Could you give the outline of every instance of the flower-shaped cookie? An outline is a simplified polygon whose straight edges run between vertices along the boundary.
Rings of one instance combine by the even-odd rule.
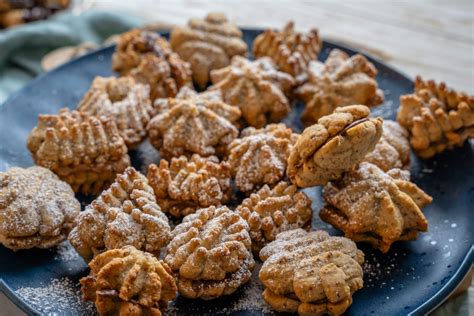
[[[344,173],[363,160],[366,155],[374,149],[382,134],[382,118],[368,118],[370,111],[366,106],[358,105],[337,108],[333,114],[319,118],[318,123],[305,129],[294,146],[288,159],[288,165],[287,174],[293,183],[300,187],[307,187],[319,185],[324,185],[329,181],[339,178]]]
[[[241,110],[237,107],[228,105],[223,101],[221,92],[218,90],[214,90],[210,91],[208,90],[199,93],[188,87],[182,87],[176,97],[174,98],[163,99],[165,98],[155,100],[154,105],[158,113],[161,113],[165,111],[169,111],[173,106],[180,103],[180,100],[185,100],[197,105],[207,108],[222,117],[223,117],[237,127],[239,126],[239,120],[241,117]]]
[[[222,156],[226,154],[228,144],[234,140],[238,135],[238,129],[226,117],[236,118],[231,106],[221,102],[212,102],[197,98],[189,98],[187,99],[169,99],[157,105],[158,109],[161,112],[151,120],[147,128],[151,144],[156,148],[160,150],[161,155],[165,158],[178,157],[182,155],[190,156],[195,153],[201,156],[206,156],[217,155]]]
[[[239,56],[233,56],[230,66],[217,70],[211,71],[211,80],[213,84],[209,89],[213,90],[218,89],[222,92],[223,98],[226,103],[239,107],[242,112],[242,116],[249,125],[258,128],[262,127],[269,122],[278,122],[287,115],[290,110],[290,104],[285,94],[289,94],[295,82],[292,76],[286,73],[278,71],[270,58],[266,57],[253,61],[247,59]]]
[[[388,251],[393,242],[400,240],[415,240],[419,231],[427,231],[428,223],[421,209],[432,201],[431,197],[409,180],[409,173],[394,168],[386,173],[376,166],[367,162],[363,162],[354,170],[350,171],[339,181],[329,183],[324,189],[324,198],[327,204],[320,212],[320,218],[344,232],[345,236],[355,241],[363,241],[367,242],[384,253]]]
[[[35,166],[26,169],[14,167],[0,173],[0,243],[6,247],[14,250],[34,248],[51,248],[66,239],[75,218],[80,214],[80,204],[75,198],[74,193],[68,184],[62,181],[53,173],[47,169]]]
[[[237,186],[242,192],[250,192],[266,184],[274,184],[280,181],[284,177],[288,159],[290,152],[298,137],[291,129],[282,124],[269,124],[265,128],[257,129],[250,127],[243,130],[240,138],[235,139],[229,146],[229,154],[228,161]]]
[[[87,261],[91,260],[94,255],[106,250],[119,248],[130,245],[158,256],[162,247],[166,245],[170,237],[170,228],[167,216],[159,209],[153,190],[149,185],[146,177],[138,172],[134,168],[128,167],[123,174],[118,175],[114,183],[86,208],[76,219],[75,226],[69,236],[69,240],[79,254]]]
[[[235,210],[248,222],[252,241],[252,249],[256,254],[268,243],[274,240],[277,234],[281,232],[301,228],[309,229],[311,225],[312,214],[311,201],[307,195],[302,192],[298,192],[297,187],[286,182],[282,181],[276,185],[271,189],[268,185],[263,186],[258,192],[252,194],[239,205]]]
[[[396,120],[410,132],[410,142],[416,154],[425,160],[447,149],[451,149],[457,146],[462,146],[466,140],[474,138],[474,96],[458,92],[448,88],[443,82],[438,84],[431,80],[425,82],[418,76],[415,82],[415,90],[413,94],[400,96],[400,107]]]
[[[409,135],[407,130],[394,121],[388,120],[384,120],[383,125],[383,134],[372,152],[370,152],[365,156],[364,161],[366,161],[376,165],[384,171],[387,171],[393,168],[397,168],[406,170],[410,169],[410,145],[408,139]]]
[[[363,287],[363,273],[361,265],[364,261],[364,255],[351,240],[341,237],[332,237],[323,231],[307,232],[301,229],[296,229],[278,234],[276,239],[261,250],[260,256],[264,263],[259,273],[259,277],[265,287],[262,298],[275,310],[281,312],[297,312],[301,315],[322,315],[326,314],[341,315],[352,303],[352,294]]]
[[[228,66],[232,57],[236,55],[246,55],[247,51],[247,45],[242,39],[242,33],[235,24],[229,22],[224,14],[220,13],[209,13],[204,20],[200,19],[190,19],[187,25],[182,27],[175,27],[171,30],[170,43],[172,48],[183,60],[188,61],[191,65],[193,80],[200,88],[205,88],[209,80],[209,74],[212,69],[219,69]]]
[[[269,29],[256,37],[253,43],[253,54],[256,59],[265,56],[270,57],[275,63],[281,71],[287,72],[297,79],[298,82],[302,82],[306,76],[306,72],[309,62],[316,59],[322,47],[322,43],[317,29],[312,29],[306,34],[294,31],[294,24],[291,20],[285,26],[282,31],[276,31]]]
[[[367,60],[364,56],[357,54],[350,57],[344,52],[337,49],[333,49],[324,63],[317,61],[313,61],[309,63],[308,72],[308,82],[299,87],[295,93],[307,104],[301,118],[305,125],[314,124],[321,117],[332,113],[337,107],[358,104],[362,104],[370,107],[378,105],[382,103],[384,99],[384,94],[379,88],[375,79],[377,71],[373,64]]]
[[[113,119],[104,117],[97,118],[88,114],[66,109],[61,109],[58,115],[39,115],[38,124],[29,135],[27,145],[36,164],[48,168],[58,175],[63,180],[70,184],[76,192],[97,194],[113,181],[117,173],[123,172],[130,164],[127,148]]]
[[[167,306],[168,302],[173,300],[177,293],[177,286],[168,266],[149,253],[140,251],[132,246],[127,246],[120,249],[109,250],[96,256],[89,264],[91,271],[89,275],[80,280],[84,299],[94,301],[99,315],[160,315]]]
[[[167,245],[167,253],[164,260],[176,275],[180,295],[190,298],[212,299],[235,292],[238,288],[249,280],[255,263],[251,251],[251,241],[248,231],[248,224],[236,213],[224,206],[219,207],[211,206],[211,207],[199,210],[195,213],[184,217],[183,222],[173,230],[171,242]]]
[[[93,82],[89,90],[78,105],[77,110],[97,117],[104,116],[109,117],[114,120],[121,135],[128,147],[132,148],[139,144],[146,136],[146,127],[150,119],[155,114],[149,98],[149,89],[148,85],[137,83],[131,76],[117,78],[113,77],[96,77]]]
[[[148,180],[150,185],[154,190],[158,203],[163,211],[167,212],[176,217],[181,217],[193,213],[199,208],[207,207],[213,205],[221,205],[229,200],[232,192],[231,187],[231,177],[229,164],[225,162],[221,162],[214,156],[204,158],[195,154],[189,160],[184,156],[177,158],[172,158],[170,162],[162,159],[159,165],[151,164],[148,169]]]
[[[165,39],[155,32],[144,30],[135,29],[121,35],[118,40],[116,50],[112,58],[112,65],[113,69],[122,75],[129,75],[133,77],[138,81],[150,85],[151,100],[159,98],[172,97],[176,95],[181,87],[191,84],[191,72],[190,65],[182,60],[177,54],[172,51],[170,45]]]

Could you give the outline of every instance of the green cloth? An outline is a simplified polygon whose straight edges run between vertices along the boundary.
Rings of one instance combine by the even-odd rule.
[[[118,14],[92,11],[87,11],[79,15],[68,12],[55,15],[49,20],[36,22],[0,31],[0,106],[11,93],[16,91],[33,78],[42,72],[40,63],[43,56],[49,52],[60,47],[77,45],[84,42],[92,42],[100,45],[109,36],[120,33],[134,27],[140,26],[141,22],[137,19]]]

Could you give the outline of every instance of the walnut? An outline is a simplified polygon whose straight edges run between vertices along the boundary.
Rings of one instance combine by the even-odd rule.
[[[170,43],[173,50],[184,60],[190,62],[194,82],[203,90],[208,83],[210,71],[214,69],[219,69],[228,66],[232,57],[236,55],[241,55],[245,56],[247,52],[247,45],[242,39],[242,33],[235,24],[229,22],[224,14],[220,13],[209,13],[205,19],[190,19],[187,26],[175,27],[171,30]]]
[[[317,123],[305,129],[291,151],[288,160],[287,174],[293,183],[300,187],[308,187],[318,185],[325,185],[328,181],[338,179],[343,172],[347,171],[363,160],[366,155],[374,149],[382,134],[382,118],[368,118],[370,111],[365,105],[355,105],[338,108],[330,115],[321,117]]]
[[[410,145],[408,139],[409,135],[407,130],[394,121],[388,120],[384,120],[383,125],[383,132],[381,137],[374,149],[374,150],[365,156],[364,161],[366,161],[376,165],[384,171],[387,171],[394,168],[409,170],[410,168]]]
[[[184,155],[178,158],[172,158],[170,162],[162,159],[159,165],[151,164],[148,168],[148,180],[156,195],[158,203],[163,211],[167,212],[176,217],[180,217],[188,215],[195,212],[198,208],[207,207],[213,205],[220,205],[226,202],[230,199],[232,193],[230,168],[227,162],[221,162],[214,156],[203,158],[196,154],[188,160]]]
[[[70,184],[76,192],[80,191],[86,194],[97,194],[110,184],[116,175],[126,169],[130,164],[130,160],[125,142],[120,135],[115,122],[110,118],[97,118],[88,114],[69,110],[64,108],[56,115],[39,115],[38,124],[32,131],[28,137],[27,145],[36,164],[48,168],[58,175],[60,179]]]
[[[139,144],[146,136],[146,127],[151,117],[155,114],[149,98],[149,89],[148,85],[138,83],[131,77],[123,77],[119,78],[111,77],[96,77],[93,82],[89,90],[78,105],[77,110],[97,117],[104,116],[109,117],[115,121],[122,137],[129,148],[132,148]]]
[[[322,47],[322,42],[317,29],[312,29],[306,34],[294,31],[294,24],[291,20],[285,26],[282,31],[276,31],[269,29],[256,37],[253,43],[253,55],[257,58],[268,56],[273,60],[280,70],[290,74],[300,82],[304,81],[306,76],[306,72],[309,62],[316,59]]]
[[[131,245],[139,249],[152,253],[158,257],[161,249],[170,239],[170,227],[166,216],[157,204],[153,190],[149,185],[146,178],[132,167],[128,167],[123,174],[118,175],[114,183],[95,200],[79,215],[69,236],[69,240],[79,254],[88,262],[96,254],[106,250],[120,248],[124,246]]]
[[[301,315],[342,315],[352,303],[352,294],[363,287],[363,271],[361,265],[364,261],[364,255],[351,240],[341,237],[331,237],[324,231],[305,232],[302,228],[288,231],[279,234],[276,239],[261,250],[260,256],[264,263],[259,273],[259,277],[265,287],[263,298],[275,310],[281,312],[297,312]]]
[[[324,63],[317,61],[310,62],[308,68],[308,82],[296,89],[296,94],[307,104],[302,114],[301,119],[305,125],[315,124],[320,117],[331,114],[337,107],[358,104],[365,105],[371,107],[383,103],[384,99],[384,94],[378,87],[376,80],[377,71],[374,65],[363,56],[359,54],[354,55],[350,57],[344,52],[337,49],[333,49]]]
[[[119,37],[115,53],[112,57],[112,64],[113,70],[118,72],[121,76],[128,75],[133,77],[138,81],[150,85],[151,100],[159,98],[172,97],[176,95],[181,87],[186,86],[191,84],[191,74],[190,65],[182,60],[177,54],[172,51],[170,45],[165,39],[155,32],[145,30],[135,29],[128,32],[124,33]]]
[[[363,241],[367,242],[384,253],[388,252],[392,243],[398,240],[412,240],[416,239],[418,231],[427,231],[428,223],[420,208],[432,202],[432,198],[411,182],[407,171],[401,173],[399,169],[392,169],[386,173],[376,166],[367,162],[363,162],[354,170],[350,171],[339,181],[329,183],[324,189],[324,198],[327,204],[320,212],[320,218],[344,232],[345,236],[355,241]]]
[[[172,231],[172,239],[167,248],[167,253],[164,260],[176,275],[178,286],[178,290],[183,297],[193,298],[212,299],[235,292],[237,288],[249,281],[255,263],[250,250],[251,246],[251,240],[248,232],[249,228],[246,222],[236,213],[224,206],[218,207],[213,206],[199,210],[195,213],[184,217],[183,222]]]
[[[297,187],[286,182],[280,182],[271,189],[268,185],[263,186],[258,192],[252,194],[239,205],[235,210],[248,222],[252,241],[252,250],[257,253],[268,243],[275,240],[277,234],[281,232],[299,228],[303,228],[307,229],[311,228],[312,211],[310,198],[304,192],[298,192]]]
[[[229,154],[228,161],[230,165],[232,174],[239,189],[244,192],[250,192],[265,184],[275,184],[284,177],[288,159],[290,152],[298,137],[291,129],[282,124],[269,124],[265,128],[257,129],[250,127],[243,130],[241,134],[241,138],[235,139],[229,146]]]
[[[231,106],[221,102],[215,103],[204,100],[198,102],[196,97],[188,99],[170,99],[159,105],[160,113],[151,120],[147,128],[151,143],[155,148],[159,149],[163,158],[178,157],[182,155],[190,156],[194,153],[204,156],[208,156],[215,155],[222,156],[226,154],[228,144],[234,140],[238,135],[238,130],[226,117],[235,118]]]
[[[213,84],[209,89],[212,90],[220,90],[226,103],[239,107],[242,112],[242,116],[248,124],[257,128],[262,127],[269,122],[277,122],[284,118],[290,111],[290,104],[285,94],[289,94],[295,84],[293,77],[283,72],[278,71],[272,61],[267,57],[252,61],[239,56],[234,56],[231,61],[231,65],[221,69],[211,71],[211,80]]]
[[[168,302],[176,298],[177,286],[169,268],[164,262],[160,261],[152,255],[138,250],[132,246],[127,246],[120,249],[109,250],[96,256],[89,264],[91,271],[89,275],[80,280],[84,299],[94,301],[99,315],[162,315],[162,311],[167,307]]]
[[[55,246],[65,239],[72,227],[73,221],[80,213],[80,204],[75,198],[74,193],[68,184],[61,181],[51,170],[36,166],[25,169],[16,167],[11,168],[4,172],[0,172],[0,244],[13,250],[36,248],[47,248]]]
[[[466,140],[474,138],[474,96],[459,92],[450,89],[442,82],[438,84],[432,80],[426,81],[418,76],[415,82],[415,89],[413,94],[400,96],[400,107],[397,117],[397,121],[410,132],[410,142],[416,154],[425,160],[447,149],[452,149],[457,146],[462,146]]]

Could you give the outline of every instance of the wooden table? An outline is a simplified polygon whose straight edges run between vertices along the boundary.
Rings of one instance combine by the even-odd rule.
[[[444,0],[390,1],[364,0],[360,1],[333,1],[329,0],[307,1],[195,1],[179,0],[175,1],[145,0],[122,1],[110,0],[84,0],[82,6],[86,9],[98,9],[123,12],[142,18],[145,23],[158,22],[165,26],[184,24],[191,17],[203,17],[210,11],[218,11],[226,13],[229,18],[241,26],[262,28],[269,27],[279,28],[288,20],[294,20],[297,28],[302,30],[318,27],[323,38],[342,43],[365,52],[388,63],[395,68],[413,78],[418,74],[427,79],[445,81],[449,86],[474,94],[474,5],[472,0],[442,1]],[[17,308],[0,293],[0,315],[23,315]],[[469,289],[470,309],[474,311],[474,287]],[[468,286],[470,282],[468,278],[463,287]]]
[[[320,0],[314,1],[207,1],[203,0],[191,1],[182,0],[172,1],[144,0],[125,1],[107,0],[86,0],[83,5],[99,9],[121,11],[143,18],[147,22],[160,22],[168,25],[183,24],[191,17],[203,17],[210,11],[220,11],[226,13],[229,18],[241,26],[254,27],[281,27],[288,19],[296,22],[296,28],[303,30],[318,27],[323,38],[343,43],[368,53],[384,61],[413,78],[418,74],[427,79],[444,80],[449,86],[474,94],[474,0],[421,0],[379,1],[375,0],[347,1]]]

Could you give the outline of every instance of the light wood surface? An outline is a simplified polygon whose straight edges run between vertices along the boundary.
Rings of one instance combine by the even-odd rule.
[[[148,22],[159,22],[167,24],[183,24],[191,17],[204,17],[208,11],[220,11],[225,13],[240,26],[257,27],[281,27],[288,20],[295,21],[296,27],[302,30],[318,27],[323,38],[341,42],[366,52],[384,61],[413,78],[419,74],[425,78],[444,81],[451,87],[474,94],[474,0],[415,0],[383,1],[373,0],[343,1],[324,0],[312,1],[190,1],[183,0],[173,1],[141,0],[127,1],[105,0],[90,0],[85,3],[92,8],[125,12],[139,17]]]

